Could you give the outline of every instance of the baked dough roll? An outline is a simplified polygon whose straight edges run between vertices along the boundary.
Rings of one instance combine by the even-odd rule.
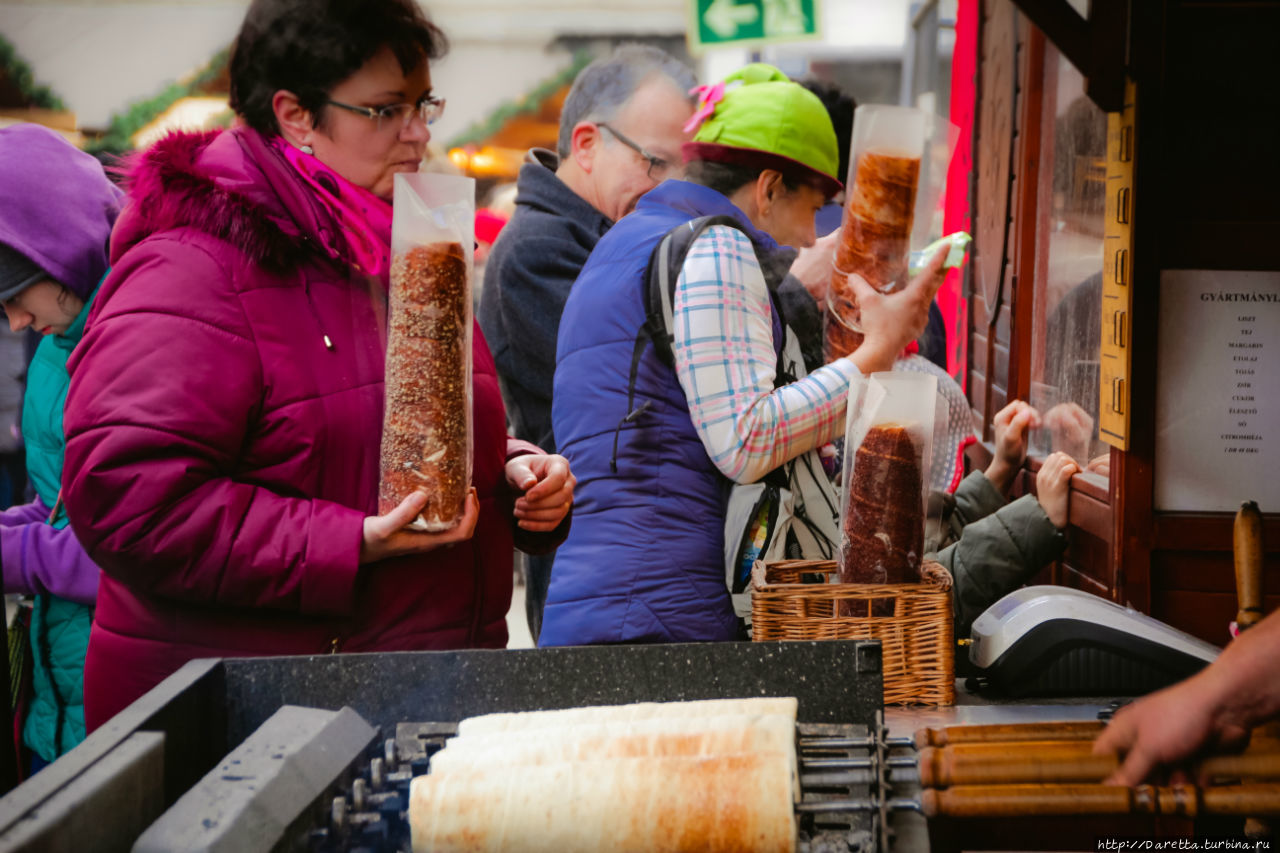
[[[794,852],[797,834],[787,760],[778,752],[697,758],[640,758],[501,767],[420,776],[411,781],[409,815],[414,853],[431,853],[519,851],[523,853],[647,853],[691,851],[702,853],[784,853]]]
[[[833,275],[831,286],[833,298],[829,297],[824,318],[824,358],[828,361],[849,355],[863,340],[856,295],[847,282],[847,276],[856,273],[865,279],[869,285],[884,292],[901,289],[907,282],[909,249],[921,160],[899,151],[874,149],[858,155],[845,207],[841,240],[835,255],[835,265],[838,275]]]
[[[912,224],[921,160],[905,153],[880,149],[864,152],[858,159],[855,177],[846,206],[852,216],[900,228],[904,222],[909,233]]]
[[[601,745],[619,739],[642,739],[667,736],[673,738],[696,737],[698,742],[675,741],[661,748],[672,752],[651,751],[642,754],[706,755],[715,752],[737,752],[758,749],[794,749],[795,727],[787,714],[760,715],[725,715],[654,718],[625,721],[611,721],[539,728],[536,741],[523,731],[506,731],[466,735],[452,738],[432,762],[433,773],[439,769],[435,760],[446,753],[463,754],[502,752],[509,756],[508,763],[513,763],[518,753],[528,751],[530,755],[541,749],[564,750],[570,743],[575,747],[587,744]],[[680,743],[692,748],[684,752]]]
[[[794,726],[798,705],[796,697],[759,697],[757,698],[701,700],[682,702],[638,703],[622,705],[592,706],[555,710],[490,714],[464,719],[458,725],[458,735],[464,736],[505,731],[521,731],[556,726],[574,726],[582,724],[618,721],[623,722],[657,718],[727,715],[755,715],[780,714],[788,716]]]
[[[431,758],[431,774],[494,767],[641,757],[704,757],[732,753],[777,752],[787,757],[793,782],[793,797],[798,801],[800,794],[798,769],[795,758],[795,722],[786,715],[724,715],[708,717],[664,718],[537,729],[536,739],[521,731],[456,737]]]
[[[872,428],[855,451],[843,521],[839,577],[842,583],[869,584],[920,583],[924,525],[923,500],[923,437],[919,424],[883,423]],[[863,615],[852,601],[840,601],[840,616]],[[889,615],[879,601],[871,615]]]

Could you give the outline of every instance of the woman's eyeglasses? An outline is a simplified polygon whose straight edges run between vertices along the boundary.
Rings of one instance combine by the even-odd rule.
[[[326,103],[364,116],[376,122],[379,131],[388,126],[395,127],[398,132],[407,129],[415,115],[419,115],[428,127],[442,116],[446,103],[443,97],[428,95],[416,104],[400,103],[379,107],[366,107],[352,105],[328,99]]]
[[[596,122],[597,126],[609,131],[616,139],[635,151],[648,163],[647,177],[656,182],[661,182],[666,176],[672,164],[667,160],[652,153],[605,122]]]

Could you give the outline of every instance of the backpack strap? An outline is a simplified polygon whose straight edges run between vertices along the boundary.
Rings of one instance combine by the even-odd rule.
[[[733,217],[726,214],[700,217],[679,225],[666,234],[652,253],[646,272],[646,322],[640,331],[654,343],[655,353],[664,365],[674,368],[674,313],[673,309],[675,289],[686,257],[692,246],[707,228],[720,225],[742,231],[742,225]]]
[[[612,473],[617,474],[617,451],[620,432],[623,426],[634,422],[653,405],[653,400],[646,400],[637,408],[634,404],[638,368],[648,343],[652,343],[656,356],[661,363],[674,370],[674,294],[685,259],[692,246],[707,228],[720,225],[743,231],[742,223],[732,216],[722,214],[696,218],[675,227],[664,236],[651,254],[645,274],[645,299],[646,319],[636,334],[629,373],[627,411],[615,429],[610,468]],[[791,371],[786,368],[782,345],[778,350],[774,387],[778,388],[796,380]],[[786,330],[785,318],[775,293],[777,282],[766,278],[773,308],[778,314],[785,338]],[[785,485],[787,478],[782,465],[763,478],[770,484]],[[757,247],[755,253],[763,271],[771,271],[775,265],[766,263]]]

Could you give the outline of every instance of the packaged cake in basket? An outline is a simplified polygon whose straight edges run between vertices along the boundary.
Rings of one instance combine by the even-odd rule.
[[[378,514],[386,514],[416,489],[429,496],[425,508],[411,527],[436,533],[453,527],[463,515],[471,477],[472,407],[471,403],[474,180],[439,174],[398,174],[395,180],[384,412]]]
[[[908,280],[908,256],[912,248],[921,248],[933,237],[933,213],[943,185],[956,134],[954,125],[917,108],[865,104],[855,110],[841,237],[835,254],[833,274],[824,314],[824,355],[827,362],[852,353],[863,340],[858,303],[848,276],[858,274],[873,287],[887,293],[904,287]]]
[[[903,372],[884,372],[854,381],[851,387],[845,441],[839,575],[840,583],[897,584],[920,582],[924,549],[925,511],[930,475],[931,454],[938,399],[935,375]]]

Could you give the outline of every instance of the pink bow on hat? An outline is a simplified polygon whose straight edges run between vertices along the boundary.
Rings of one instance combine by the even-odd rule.
[[[701,85],[689,90],[689,94],[700,96],[698,109],[683,127],[684,133],[692,133],[697,131],[705,120],[714,114],[716,105],[723,99],[725,92],[725,83],[722,81],[717,83]]]

